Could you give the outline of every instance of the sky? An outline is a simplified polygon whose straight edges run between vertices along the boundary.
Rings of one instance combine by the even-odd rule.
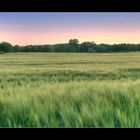
[[[103,43],[111,44],[120,43],[133,43],[135,44],[140,43],[140,12],[83,12],[29,12],[0,12],[0,42],[5,41],[10,43],[13,45],[25,45],[48,44],[67,43],[70,39],[77,38],[80,43],[86,41],[93,41],[98,44]]]

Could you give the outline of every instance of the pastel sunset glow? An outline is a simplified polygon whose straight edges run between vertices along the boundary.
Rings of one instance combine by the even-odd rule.
[[[140,43],[140,13],[120,12],[107,12],[109,13],[103,12],[79,12],[73,13],[75,12],[61,12],[63,13],[57,12],[44,12],[36,13],[38,12],[31,13],[25,12],[22,13],[18,12],[14,13],[10,12],[0,13],[0,42],[4,41],[9,42],[14,45],[18,44],[19,45],[26,45],[33,44],[31,45],[41,44],[39,45],[45,44],[49,44],[66,43],[72,38],[78,38],[79,42],[88,41],[93,41],[98,44],[103,43],[111,44],[118,43],[133,43],[135,44]]]

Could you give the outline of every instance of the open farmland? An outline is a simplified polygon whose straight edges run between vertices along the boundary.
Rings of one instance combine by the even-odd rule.
[[[140,57],[140,53],[136,52],[137,53],[14,53],[0,54],[0,127],[140,127]]]

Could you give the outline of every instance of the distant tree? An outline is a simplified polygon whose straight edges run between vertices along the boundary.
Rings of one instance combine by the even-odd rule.
[[[20,47],[19,45],[15,45],[14,47],[13,45],[13,50],[14,52],[18,52]]]
[[[13,47],[10,43],[6,42],[1,42],[0,45],[0,52],[10,52],[11,51]]]
[[[96,52],[95,49],[91,48],[89,48],[88,51],[90,53],[95,53]]]
[[[78,39],[71,39],[70,38],[69,43],[58,44],[48,45],[50,44],[38,45],[31,45],[21,46],[17,45],[13,46],[9,43],[7,42],[1,42],[0,45],[0,54],[2,54],[6,52],[40,52],[88,52],[90,53],[101,52],[105,53],[103,52],[125,52],[136,51],[140,51],[140,44],[131,44],[127,43],[115,44],[104,44],[104,43],[96,45],[95,42],[88,42],[79,43]]]
[[[77,46],[79,42],[78,39],[70,39],[69,41],[69,45],[76,46]]]
[[[15,48],[21,47],[18,45],[14,45],[16,46],[12,46]]]
[[[88,52],[89,48],[92,48],[89,50],[94,49],[95,51],[96,46],[97,45],[93,42],[84,42],[80,44],[80,52]]]

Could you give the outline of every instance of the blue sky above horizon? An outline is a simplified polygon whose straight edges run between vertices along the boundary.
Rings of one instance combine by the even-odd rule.
[[[14,12],[16,13],[9,12],[4,13],[0,13],[0,41],[6,41],[12,43],[13,45],[17,44],[21,45],[36,44],[47,44],[64,43],[68,42],[69,39],[73,38],[77,38],[80,42],[87,41],[93,41],[98,44],[101,43],[110,43],[108,44],[117,43],[140,43],[140,13],[122,12],[94,12],[65,12],[59,13],[61,12],[41,12],[39,13],[35,12],[31,13],[25,12]]]

